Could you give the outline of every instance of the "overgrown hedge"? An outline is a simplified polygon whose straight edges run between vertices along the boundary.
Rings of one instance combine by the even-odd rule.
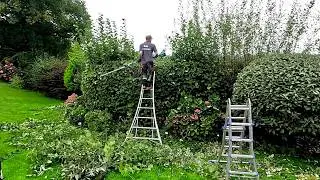
[[[296,54],[291,55],[274,55],[258,59],[250,64],[238,77],[234,90],[234,100],[242,102],[247,98],[251,98],[253,105],[253,111],[257,125],[272,135],[283,137],[284,140],[292,141],[291,137],[297,137],[298,144],[302,145],[301,136],[304,140],[308,137],[315,139],[319,139],[320,135],[320,77],[320,56],[311,56]],[[313,152],[320,153],[320,149]]]
[[[216,94],[220,97],[223,96],[222,101],[232,92],[232,81],[235,81],[235,78],[230,76],[227,72],[228,68],[226,64],[213,63],[211,64],[202,65],[196,62],[180,61],[168,59],[157,59],[156,66],[156,78],[155,93],[157,113],[158,117],[167,117],[170,110],[177,107],[181,92],[184,91],[192,96],[201,98],[206,101],[211,95]],[[101,76],[101,75],[118,67],[126,62],[122,63],[108,63],[105,65],[95,66],[95,68],[89,68],[84,72],[82,84],[82,93],[83,91],[82,101],[87,109],[90,111],[97,110],[105,110],[111,113],[113,118],[116,119],[128,117],[132,118],[138,101],[140,89],[140,75],[138,63],[132,66],[114,73],[107,76]],[[229,92],[223,92],[223,86],[229,86]],[[205,70],[203,66],[207,66]]]

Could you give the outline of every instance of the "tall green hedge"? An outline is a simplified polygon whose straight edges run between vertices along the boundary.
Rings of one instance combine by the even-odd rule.
[[[290,136],[320,137],[320,60],[320,56],[310,56],[298,54],[292,55],[274,55],[259,59],[253,62],[239,74],[238,79],[235,85],[233,99],[240,102],[249,97],[252,101],[254,110],[253,110],[256,122],[259,126],[266,130],[271,134],[287,138]]]
[[[184,91],[193,96],[206,100],[212,95],[214,94],[225,97],[225,93],[223,86],[231,86],[228,90],[232,93],[232,81],[236,81],[234,77],[227,73],[228,69],[226,64],[218,63],[211,61],[214,63],[204,65],[196,62],[172,60],[167,58],[156,60],[156,76],[155,93],[157,113],[158,117],[167,117],[171,109],[176,108],[180,98],[181,92]],[[128,117],[132,118],[139,98],[140,86],[141,85],[139,68],[138,63],[127,68],[106,76],[101,76],[101,75],[118,67],[119,67],[126,62],[113,62],[91,68],[89,66],[83,74],[82,87],[83,94],[82,99],[85,105],[88,110],[106,110],[112,114],[113,118],[117,119],[121,117]]]

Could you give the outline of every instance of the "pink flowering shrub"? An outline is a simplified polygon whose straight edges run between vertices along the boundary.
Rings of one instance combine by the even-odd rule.
[[[7,60],[5,61],[3,62],[5,63],[0,63],[0,79],[2,79],[6,81],[11,81],[13,77],[16,73],[17,72],[17,68],[12,64],[14,63],[12,63]]]
[[[220,115],[218,111],[213,110],[209,112],[210,105],[209,101],[204,102],[203,100],[194,97],[184,92],[183,91],[180,98],[179,105],[176,109],[172,109],[168,118],[169,122],[169,131],[174,135],[180,138],[197,140],[212,139],[216,132],[215,127],[215,121],[219,120]],[[213,101],[215,100],[210,100]]]

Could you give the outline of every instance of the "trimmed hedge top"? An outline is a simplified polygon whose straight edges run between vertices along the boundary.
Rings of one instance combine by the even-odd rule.
[[[236,101],[241,102],[250,97],[254,108],[253,112],[256,117],[256,120],[259,125],[269,126],[268,131],[277,135],[320,135],[320,61],[320,57],[307,55],[296,54],[292,55],[274,55],[258,59],[245,68],[239,75],[235,85],[233,99]]]

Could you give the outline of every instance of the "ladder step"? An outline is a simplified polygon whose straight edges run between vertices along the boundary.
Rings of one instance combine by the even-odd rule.
[[[254,124],[252,123],[239,123],[233,122],[232,121],[231,126],[251,126]]]
[[[245,142],[249,143],[253,142],[253,140],[249,139],[248,139],[234,138],[230,140],[233,142]],[[226,140],[229,140],[227,137]]]
[[[154,119],[154,117],[135,117],[138,119]]]
[[[132,129],[145,129],[156,130],[158,128],[152,127],[141,127],[133,126]]]
[[[249,155],[235,154],[231,154],[231,158],[237,158],[250,159],[254,159],[254,156],[253,155]],[[221,156],[225,157],[228,157],[228,154],[224,154]]]
[[[232,110],[249,110],[249,107],[246,105],[231,105],[230,108]]]
[[[158,138],[154,138],[140,137],[131,137],[132,139],[136,139],[149,140],[156,140],[160,141],[160,139]]]
[[[239,148],[240,148],[240,146],[232,146],[232,148],[236,148],[234,149]],[[229,148],[229,146],[224,146],[224,148]]]
[[[143,91],[153,91],[153,89],[147,89],[143,88]]]
[[[231,158],[243,158],[248,159],[252,159],[255,157],[253,155],[249,155],[235,154],[231,154]]]
[[[239,175],[254,176],[258,176],[258,173],[256,172],[247,172],[233,171],[229,171],[229,174],[235,175]]]
[[[232,139],[241,139],[243,137],[239,136],[231,136]],[[224,137],[226,138],[227,141],[229,138],[229,136]]]
[[[234,177],[235,177],[247,179],[257,179],[257,176],[259,175],[255,176],[251,176],[237,175],[232,175],[232,174],[229,176]]]
[[[153,108],[151,107],[137,107],[140,109],[146,109],[153,110]]]
[[[219,160],[209,160],[209,163],[227,163],[228,161],[223,160],[217,161]],[[232,163],[243,164],[249,164],[252,162],[244,161],[232,161]]]
[[[140,98],[143,100],[153,100],[153,98]]]
[[[247,118],[245,117],[231,117],[231,119],[238,120],[242,120]]]
[[[241,131],[241,132],[245,130],[245,127],[241,126],[231,126],[231,130],[234,132],[238,132]],[[228,126],[224,128],[224,131],[228,131],[229,130],[229,126]]]

